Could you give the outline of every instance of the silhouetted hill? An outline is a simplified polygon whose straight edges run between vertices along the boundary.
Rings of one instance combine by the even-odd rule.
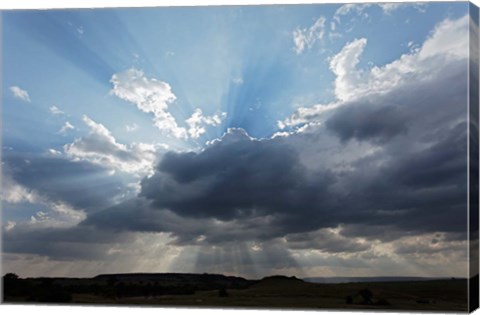
[[[93,280],[102,281],[108,281],[128,283],[160,284],[166,286],[183,286],[187,285],[194,286],[200,289],[234,288],[238,289],[247,287],[257,282],[255,281],[247,280],[241,277],[229,276],[218,274],[208,274],[172,273],[128,273],[124,274],[102,274],[93,278]]]
[[[395,282],[416,281],[427,281],[434,280],[451,279],[449,278],[440,278],[418,277],[311,277],[307,278],[303,278],[304,281],[315,283],[353,283],[376,282]]]
[[[295,277],[277,276],[269,276],[271,277],[266,277],[254,284],[250,287],[250,291],[255,291],[259,294],[276,295],[282,294],[285,292],[289,292],[295,295],[296,293],[303,294],[307,291],[311,290],[316,284],[308,283]]]

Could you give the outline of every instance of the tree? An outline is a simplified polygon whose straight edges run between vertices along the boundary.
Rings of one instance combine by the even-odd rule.
[[[372,304],[373,293],[368,289],[363,289],[359,291],[359,295],[362,297],[363,301],[362,303],[365,304]]]
[[[17,274],[13,273],[7,273],[3,278],[4,281],[14,281],[19,279],[19,276]]]

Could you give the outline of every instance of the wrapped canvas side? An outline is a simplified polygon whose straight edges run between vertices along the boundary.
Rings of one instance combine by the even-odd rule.
[[[479,304],[479,254],[478,250],[479,242],[479,149],[479,131],[478,127],[479,117],[479,29],[479,11],[478,7],[471,3],[470,6],[470,44],[469,81],[469,149],[469,243],[470,241],[469,258],[469,311],[471,312],[478,308]]]

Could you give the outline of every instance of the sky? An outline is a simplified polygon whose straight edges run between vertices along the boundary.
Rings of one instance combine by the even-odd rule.
[[[276,274],[304,277],[327,276],[468,276],[467,227],[467,104],[468,100],[469,28],[478,33],[478,22],[470,20],[468,3],[327,4],[307,5],[2,11],[2,273],[14,272],[22,276],[92,276],[102,273],[139,272],[208,272],[255,278]]]

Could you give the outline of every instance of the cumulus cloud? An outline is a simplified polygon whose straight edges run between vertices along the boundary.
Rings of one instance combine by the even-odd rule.
[[[383,94],[413,86],[412,81],[420,84],[429,80],[433,82],[443,73],[448,73],[445,69],[452,67],[452,63],[463,60],[468,57],[468,15],[455,20],[447,19],[438,24],[420,48],[404,55],[390,63],[383,66],[375,66],[368,70],[358,69],[357,66],[367,42],[364,38],[354,40],[346,44],[341,51],[330,59],[330,68],[335,75],[334,89],[337,100],[328,104],[319,104],[309,107],[298,108],[294,114],[283,121],[279,122],[279,127],[285,127],[303,124],[309,121],[316,120],[321,116],[329,113],[341,106],[346,105],[351,101],[369,97],[378,97]]]
[[[69,130],[75,130],[75,128],[71,123],[67,121],[67,122],[64,123],[64,124],[58,132],[60,134],[65,135],[68,131]]]
[[[26,90],[24,90],[18,86],[10,86],[9,89],[14,97],[23,101],[27,102],[31,102],[30,96]]]
[[[133,68],[122,72],[113,74],[111,81],[113,85],[112,94],[124,100],[134,104],[143,112],[153,114],[155,126],[163,132],[178,138],[187,138],[187,133],[186,129],[178,126],[175,119],[168,110],[169,105],[175,101],[176,97],[173,93],[169,84],[154,78],[147,78],[142,71]]]
[[[196,139],[206,132],[205,125],[218,126],[227,115],[225,112],[211,116],[204,116],[201,109],[197,108],[194,112],[191,117],[186,120],[186,124],[189,126],[188,133],[191,138]]]
[[[203,116],[202,111],[197,108],[189,118],[184,121],[189,128],[179,126],[174,116],[168,110],[170,105],[174,103],[176,97],[172,91],[171,87],[168,83],[160,81],[154,78],[147,78],[142,71],[133,68],[122,72],[114,74],[111,79],[113,86],[112,93],[116,96],[137,106],[137,108],[146,113],[152,113],[154,117],[154,125],[164,133],[180,139],[197,138],[206,132],[203,126],[207,125],[214,126],[219,124],[226,115],[225,113],[216,114],[212,116]]]
[[[361,38],[363,39],[357,39],[349,43],[347,43],[341,51],[330,60],[330,68],[336,76],[335,85],[335,94],[341,101],[350,98],[348,97],[356,96],[355,89],[351,89],[356,86],[361,79],[362,72],[356,71],[356,67],[359,62],[359,58],[363,51],[367,43],[367,39]]]
[[[54,115],[59,115],[66,114],[56,106],[55,105],[51,105],[53,106],[49,107],[49,111]]]
[[[293,33],[294,49],[297,54],[301,54],[305,49],[310,49],[317,41],[322,40],[325,34],[325,25],[326,21],[325,17],[319,17],[311,27],[307,28],[297,28]]]
[[[109,130],[103,125],[84,115],[82,119],[90,130],[89,135],[85,137],[76,139],[73,143],[64,145],[64,153],[75,160],[83,160],[106,167],[114,171],[118,171],[140,175],[148,173],[152,169],[156,156],[156,148],[154,145],[142,143],[134,143],[127,146],[117,142]]]

